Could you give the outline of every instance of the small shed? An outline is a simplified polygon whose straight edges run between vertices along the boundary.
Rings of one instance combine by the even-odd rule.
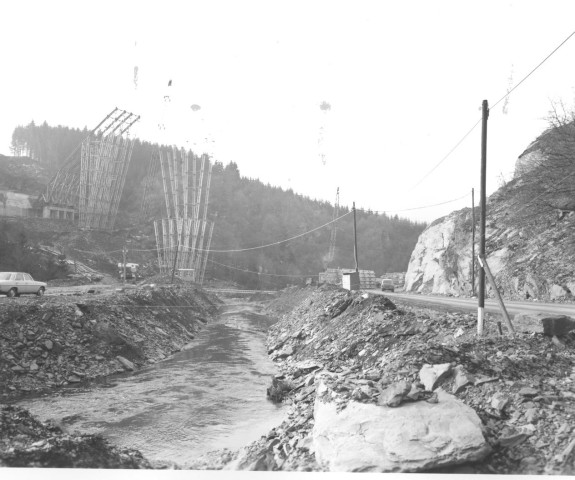
[[[342,288],[349,290],[360,290],[360,277],[359,272],[342,272]]]

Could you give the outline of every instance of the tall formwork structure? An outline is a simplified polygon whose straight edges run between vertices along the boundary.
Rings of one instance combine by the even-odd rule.
[[[159,150],[154,149],[150,157],[147,168],[146,175],[143,182],[143,190],[140,211],[140,215],[142,219],[146,218],[150,213],[151,204],[150,197],[150,192],[155,180],[158,175],[160,163],[159,158]]]
[[[157,156],[160,166],[166,207],[167,217],[154,221],[159,266],[161,274],[167,275],[174,271],[178,272],[181,277],[199,283],[203,281],[212,235],[214,222],[207,219],[212,166],[206,154],[198,157],[193,152],[175,148],[160,147]],[[206,231],[210,232],[206,239]]]
[[[82,142],[67,158],[60,169],[50,181],[44,195],[44,200],[47,204],[72,206],[76,209],[80,228],[111,230],[114,226],[120,200],[133,148],[133,141],[124,135],[140,117],[130,112],[115,108],[85,138]]]

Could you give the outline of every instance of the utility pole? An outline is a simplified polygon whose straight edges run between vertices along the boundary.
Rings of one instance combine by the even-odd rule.
[[[122,252],[123,254],[123,284],[127,283],[126,282],[126,263],[127,249],[125,245],[124,244]]]
[[[471,278],[472,294],[474,297],[476,292],[475,289],[475,228],[476,224],[475,219],[475,212],[474,207],[475,209],[474,198],[474,188],[472,188],[472,256],[471,254],[472,261]]]
[[[482,126],[481,149],[481,176],[480,203],[481,207],[480,226],[480,233],[479,256],[485,260],[486,213],[486,177],[487,125],[487,121],[489,114],[488,104],[487,100],[483,100],[482,105]],[[479,271],[478,317],[477,333],[480,337],[483,333],[484,321],[485,285],[485,272],[483,267]]]
[[[357,240],[356,221],[356,213],[355,202],[353,202],[353,215],[354,235],[354,247],[355,267],[355,271],[359,273],[358,258]]]

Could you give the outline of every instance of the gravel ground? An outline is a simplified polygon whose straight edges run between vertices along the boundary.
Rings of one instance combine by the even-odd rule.
[[[327,285],[319,288],[289,289],[269,305],[269,311],[283,313],[280,319],[269,331],[268,350],[283,374],[273,379],[269,392],[273,398],[289,403],[288,419],[266,436],[237,452],[214,452],[197,460],[193,468],[301,471],[322,471],[315,459],[311,432],[314,424],[313,409],[319,376],[337,394],[336,403],[343,409],[351,398],[360,402],[375,403],[386,388],[404,380],[419,386],[419,373],[424,364],[448,364],[450,372],[440,386],[474,409],[482,421],[484,435],[493,452],[484,461],[435,470],[439,473],[573,474],[575,466],[575,434],[573,430],[575,410],[574,337],[570,334],[558,339],[535,334],[500,335],[495,322],[490,322],[483,337],[476,337],[476,314],[446,313],[404,305],[397,307],[387,297],[348,292]],[[468,380],[461,386],[461,377]]]

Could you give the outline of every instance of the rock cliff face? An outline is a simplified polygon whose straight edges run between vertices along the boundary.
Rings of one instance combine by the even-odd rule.
[[[524,183],[520,174],[529,169],[525,157],[541,156],[540,152],[530,150],[521,156],[516,167],[517,177],[494,193],[487,201],[486,254],[488,263],[500,290],[506,299],[573,300],[575,292],[575,212],[534,211],[530,218],[528,214],[533,207],[525,198]],[[472,212],[470,207],[452,213],[435,221],[421,234],[411,257],[406,276],[406,291],[468,296],[472,293],[471,277],[472,235]],[[476,206],[475,217],[476,221],[475,250],[477,255],[479,242],[479,208]],[[488,284],[487,295],[493,297],[493,291]],[[522,213],[521,220],[516,212]]]

